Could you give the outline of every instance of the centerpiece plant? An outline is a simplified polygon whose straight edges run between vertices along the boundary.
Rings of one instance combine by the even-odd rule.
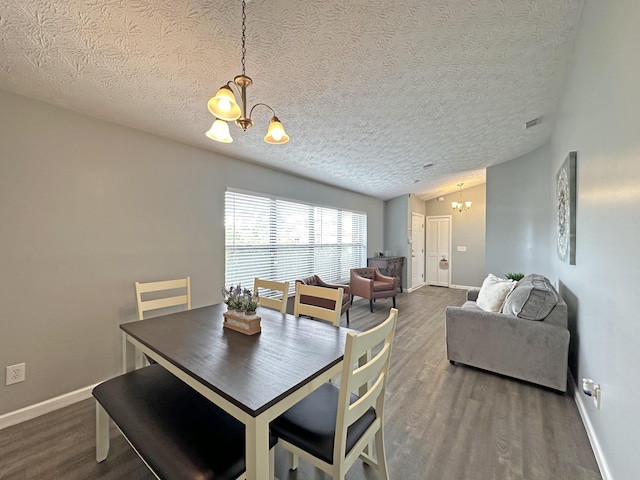
[[[237,286],[223,287],[222,290],[223,300],[231,314],[232,311],[250,316],[255,315],[258,304],[258,298],[257,294],[253,294],[250,289],[243,289],[239,283]]]

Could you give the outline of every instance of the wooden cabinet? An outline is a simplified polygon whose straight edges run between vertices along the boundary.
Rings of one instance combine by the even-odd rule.
[[[403,290],[402,280],[403,276],[404,257],[372,257],[367,259],[367,267],[377,267],[383,275],[392,276],[398,278],[398,283],[401,294]]]

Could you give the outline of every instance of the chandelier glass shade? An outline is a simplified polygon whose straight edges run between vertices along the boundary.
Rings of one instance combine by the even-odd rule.
[[[211,128],[206,132],[206,136],[214,140],[224,143],[230,143],[233,141],[230,135],[229,129],[228,125],[226,121],[220,119],[216,119],[213,124]]]
[[[455,201],[451,203],[453,210],[457,210],[461,213],[464,211],[470,210],[472,203],[473,202],[469,201],[462,202],[462,196],[461,189],[463,185],[463,183],[461,183],[457,185],[459,187],[460,191],[460,201],[458,202]]]
[[[230,87],[225,85],[220,88],[215,96],[210,99],[207,105],[210,112],[219,119],[225,121],[233,121],[239,118],[241,114],[240,106],[235,102],[235,97]]]
[[[270,122],[267,133],[264,138],[265,142],[272,144],[282,144],[288,142],[289,138],[284,129],[284,128],[279,120],[276,116],[273,116]]]
[[[247,89],[252,83],[252,79],[245,75],[245,21],[246,17],[245,12],[246,2],[242,0],[242,74],[235,77],[233,81],[229,81],[219,89],[215,96],[209,99],[207,106],[210,112],[216,119],[211,127],[206,133],[207,137],[219,142],[228,143],[233,142],[227,122],[233,121],[245,131],[255,124],[252,119],[253,110],[260,105],[269,109],[272,115],[267,132],[264,138],[265,142],[272,144],[283,144],[289,141],[289,137],[286,133],[282,124],[276,116],[274,111],[269,105],[262,103],[255,104],[250,110],[247,117]],[[236,100],[234,88],[240,97],[240,104]]]

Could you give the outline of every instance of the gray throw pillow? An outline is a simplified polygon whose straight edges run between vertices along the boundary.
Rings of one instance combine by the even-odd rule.
[[[502,313],[509,315],[513,315],[523,319],[532,320],[544,320],[555,306],[558,301],[558,296],[553,286],[547,278],[541,275],[532,274],[521,279],[507,297],[503,307]]]

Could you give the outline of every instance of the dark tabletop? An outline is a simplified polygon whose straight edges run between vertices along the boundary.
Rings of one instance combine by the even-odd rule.
[[[298,318],[260,307],[257,312],[261,317],[261,332],[253,335],[247,335],[223,327],[223,314],[227,309],[223,303],[164,316],[123,324],[119,327],[143,344],[252,416],[256,416],[323,372],[340,362],[343,358],[346,334],[353,330],[302,317]]]

